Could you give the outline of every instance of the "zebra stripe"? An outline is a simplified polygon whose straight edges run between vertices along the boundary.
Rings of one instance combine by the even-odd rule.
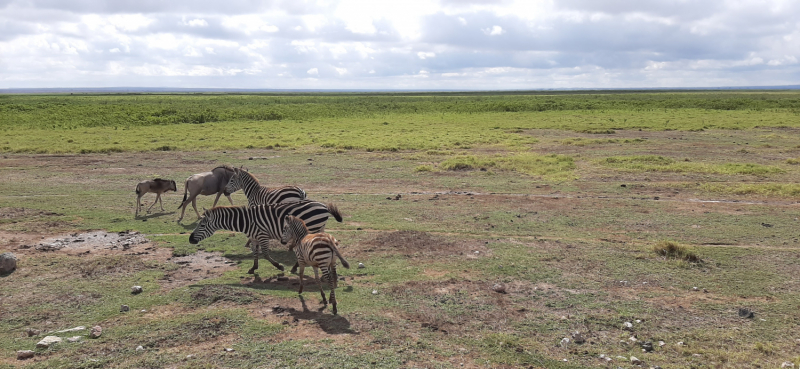
[[[268,205],[229,207],[216,207],[206,211],[189,238],[190,243],[195,244],[212,235],[220,229],[245,233],[253,245],[254,265],[247,273],[252,274],[258,267],[258,255],[263,248],[265,258],[269,261],[278,269],[283,271],[284,267],[269,256],[269,240],[274,239],[281,239],[285,218],[290,215],[301,219],[309,224],[309,231],[320,232],[324,230],[328,217],[332,215],[339,223],[343,220],[336,206],[332,204],[325,204],[314,201],[305,200],[298,202]]]
[[[234,172],[227,185],[225,191],[228,193],[232,193],[242,188],[248,200],[248,205],[252,206],[268,204],[276,204],[301,201],[306,199],[306,192],[297,186],[284,186],[271,189],[265,186],[260,185],[258,181],[253,175],[246,171],[238,168],[233,168]]]
[[[322,282],[327,282],[330,290],[330,296],[329,300],[332,305],[332,314],[337,315],[337,303],[335,297],[335,289],[338,285],[338,279],[335,256],[339,258],[345,268],[349,268],[349,263],[340,253],[337,246],[339,242],[333,236],[327,233],[317,233],[309,234],[309,230],[302,219],[288,215],[282,233],[281,242],[289,245],[290,249],[293,249],[298,261],[299,269],[300,287],[298,293],[302,293],[304,286],[304,268],[308,266],[312,267],[319,286],[323,304],[327,305],[326,297],[322,286]],[[318,269],[322,271],[322,279],[319,278]]]

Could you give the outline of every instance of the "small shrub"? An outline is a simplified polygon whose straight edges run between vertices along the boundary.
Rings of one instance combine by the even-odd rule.
[[[433,171],[433,167],[429,165],[419,165],[421,166],[417,166],[415,169],[416,172],[429,172]]]
[[[791,158],[786,160],[787,163],[792,165],[796,165],[800,164],[800,158]]]
[[[653,247],[653,251],[657,254],[666,258],[670,258],[687,261],[687,262],[698,263],[702,262],[699,256],[686,246],[670,241],[660,241]]]

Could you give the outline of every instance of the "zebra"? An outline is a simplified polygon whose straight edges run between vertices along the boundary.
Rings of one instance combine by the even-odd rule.
[[[254,257],[254,264],[247,274],[253,274],[258,267],[258,255],[263,247],[265,259],[282,272],[285,268],[269,256],[269,240],[274,239],[280,239],[286,215],[291,215],[304,220],[312,232],[320,232],[324,230],[328,218],[331,214],[338,222],[342,222],[342,215],[334,204],[324,204],[320,202],[306,200],[298,202],[281,204],[250,206],[232,206],[216,207],[209,210],[204,210],[204,215],[188,239],[191,244],[197,244],[202,240],[213,235],[215,231],[222,229],[245,233],[254,246],[252,250]],[[295,273],[299,263],[295,263],[291,272]]]
[[[348,261],[342,256],[337,247],[339,243],[333,236],[327,233],[317,233],[309,234],[309,230],[302,219],[290,215],[286,217],[280,242],[285,245],[288,243],[290,250],[293,249],[299,265],[299,271],[300,285],[298,293],[302,294],[304,286],[304,268],[310,266],[314,269],[315,278],[318,282],[322,298],[322,304],[327,305],[326,297],[322,285],[324,281],[328,282],[330,293],[329,301],[332,305],[332,314],[337,315],[337,303],[335,297],[338,277],[336,269],[336,260],[334,256],[338,257],[345,269],[350,267]],[[318,273],[318,267],[323,274],[320,280]]]
[[[260,185],[258,180],[251,174],[245,170],[233,167],[233,174],[225,187],[225,193],[233,193],[242,189],[248,200],[248,205],[252,206],[270,204],[280,204],[301,201],[306,199],[306,192],[298,186],[284,186],[271,189],[265,186]],[[249,238],[244,248],[249,248],[251,245]]]
[[[242,189],[248,200],[248,205],[252,206],[268,204],[277,204],[301,201],[306,199],[306,192],[297,186],[284,186],[271,189],[265,186],[260,185],[257,179],[251,173],[239,168],[233,168],[234,173],[231,177],[225,188],[225,192],[229,193],[233,193],[240,189]]]

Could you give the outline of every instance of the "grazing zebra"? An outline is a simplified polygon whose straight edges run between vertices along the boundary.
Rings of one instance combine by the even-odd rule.
[[[251,173],[239,168],[233,168],[233,174],[230,179],[225,188],[225,193],[233,193],[242,189],[248,200],[248,205],[253,206],[269,204],[277,204],[301,201],[306,199],[306,192],[297,186],[284,186],[271,189],[265,186],[260,185],[257,179]],[[249,239],[244,247],[248,248],[252,244]]]
[[[285,245],[288,243],[290,250],[293,249],[299,264],[298,274],[300,279],[299,295],[303,292],[304,284],[304,268],[310,266],[314,269],[315,278],[318,282],[322,298],[322,304],[327,305],[326,297],[321,282],[327,282],[330,290],[330,296],[329,300],[332,305],[332,314],[337,315],[337,303],[335,297],[335,291],[338,279],[335,256],[339,258],[345,268],[349,268],[349,264],[338,250],[338,240],[328,233],[315,233],[311,234],[302,219],[292,216],[286,216],[281,239],[281,243]],[[318,267],[322,272],[322,279],[319,278]]]
[[[253,245],[254,264],[247,274],[253,274],[258,267],[258,255],[263,247],[265,258],[269,261],[278,269],[283,271],[284,267],[270,257],[268,245],[271,239],[280,239],[284,221],[286,216],[291,215],[304,220],[308,226],[310,231],[317,232],[323,231],[329,216],[332,215],[338,222],[342,222],[342,217],[336,206],[332,204],[327,205],[319,202],[305,200],[303,201],[283,204],[263,205],[248,207],[243,206],[237,207],[232,206],[218,207],[205,211],[196,228],[189,237],[190,244],[195,244],[212,235],[217,230],[222,229],[245,233]],[[293,273],[299,265],[296,263],[292,270]]]
[[[239,168],[233,168],[234,173],[231,177],[225,188],[225,192],[229,193],[233,193],[240,189],[242,189],[248,200],[248,205],[252,206],[268,204],[277,204],[301,201],[306,199],[306,192],[297,186],[284,186],[271,189],[265,186],[260,185],[257,179],[251,173]]]

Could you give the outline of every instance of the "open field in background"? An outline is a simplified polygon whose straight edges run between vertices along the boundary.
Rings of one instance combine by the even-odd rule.
[[[0,278],[0,367],[59,368],[203,368],[364,367],[401,368],[632,367],[630,356],[664,368],[776,368],[788,360],[800,366],[800,154],[800,93],[703,93],[524,96],[515,95],[459,96],[206,96],[0,96],[0,252],[12,251],[20,258],[18,271]],[[183,224],[175,223],[185,177],[223,164],[243,165],[267,185],[301,185],[313,199],[336,203],[345,215],[344,223],[328,223],[352,266],[364,262],[366,269],[340,269],[339,317],[318,309],[319,293],[312,283],[298,299],[296,275],[277,282],[278,271],[263,262],[256,277],[245,274],[253,263],[242,236],[221,232],[195,246],[187,242],[196,217],[190,207]],[[91,230],[142,232],[149,242],[125,247],[82,248],[80,241],[58,251],[37,251],[37,243]],[[46,331],[101,324],[102,338],[37,350],[34,360],[15,361],[16,350],[32,349],[42,336],[27,338],[28,327]],[[176,179],[180,192],[165,195],[165,211],[134,219],[135,183],[156,176]],[[172,117],[209,111],[206,123],[149,118],[160,108]],[[288,251],[276,245],[271,254],[286,266],[294,261]],[[701,262],[669,256],[664,245],[672,245]],[[559,344],[577,330],[587,342]],[[754,319],[739,318],[738,308],[754,310]],[[655,351],[643,354],[639,342],[653,342]],[[209,207],[214,198],[200,197],[197,205]],[[143,294],[130,295],[132,285],[143,285]],[[496,283],[505,284],[507,294],[491,290]],[[246,198],[237,192],[233,201],[242,205]],[[121,304],[130,305],[131,312],[118,312]]]

